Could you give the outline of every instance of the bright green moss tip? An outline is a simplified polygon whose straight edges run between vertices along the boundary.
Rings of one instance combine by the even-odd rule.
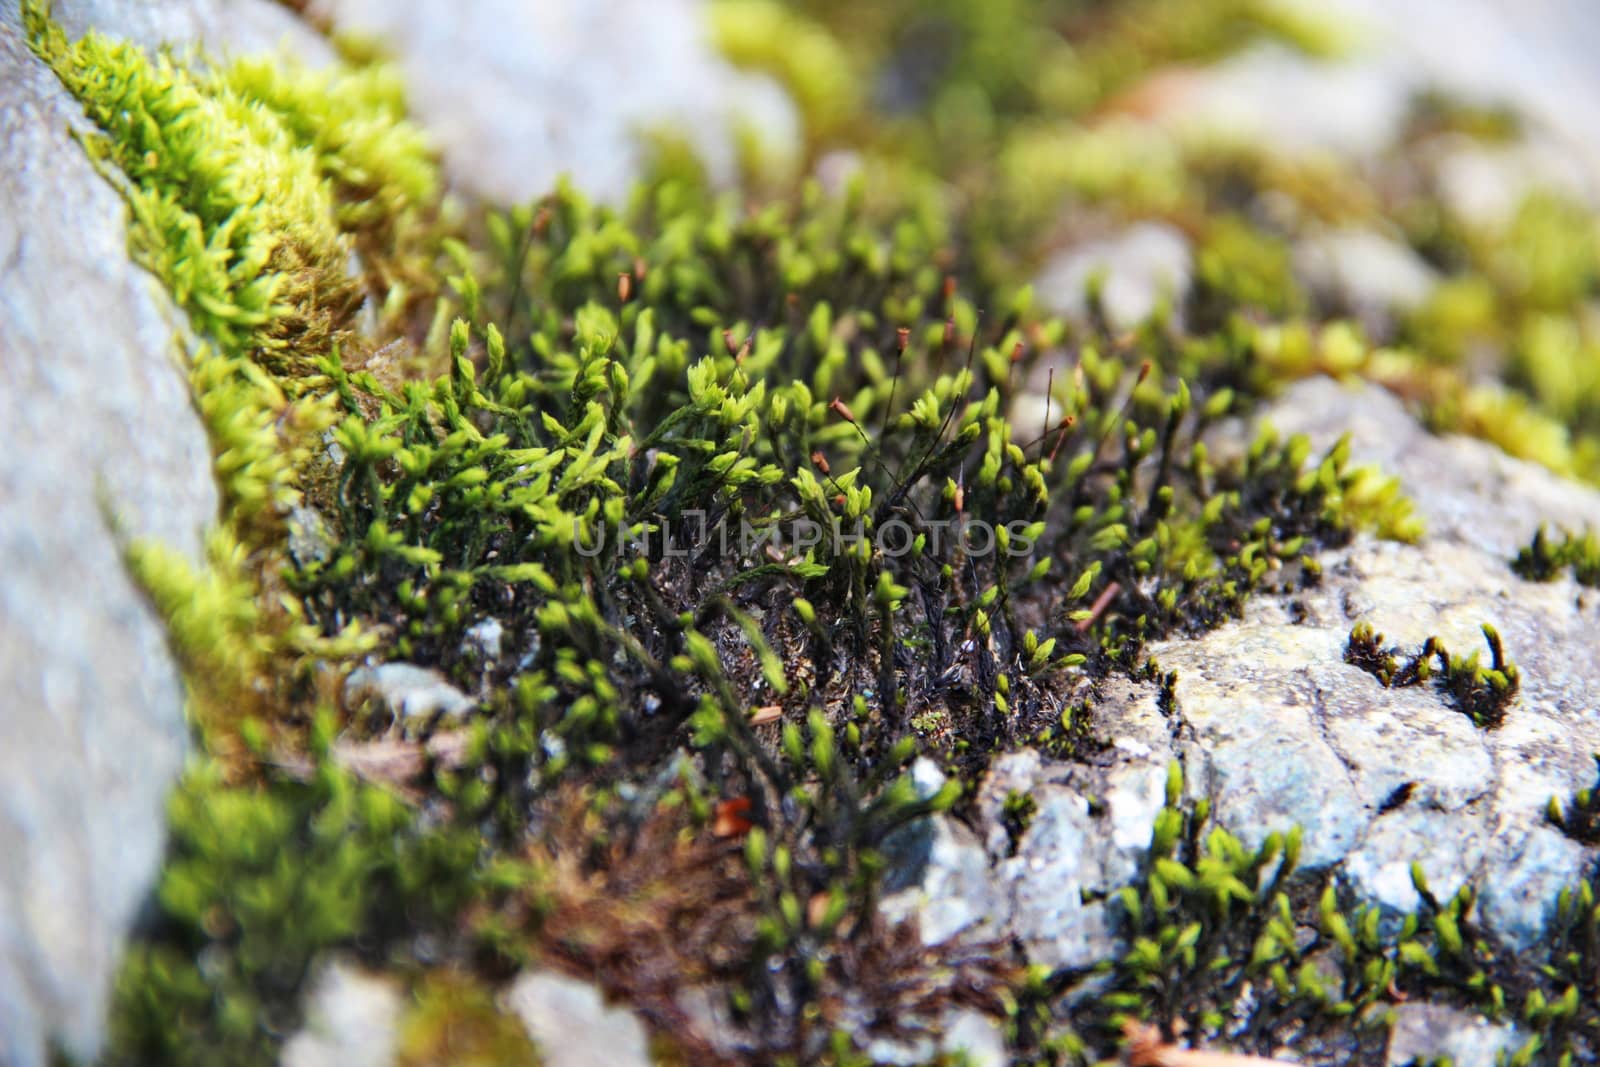
[[[398,86],[379,68],[307,72],[283,61],[247,60],[228,65],[181,64],[167,53],[151,58],[138,47],[91,32],[71,42],[37,0],[23,7],[30,44],[75,96],[100,132],[84,142],[125,194],[132,216],[131,242],[136,256],[162,279],[198,330],[230,354],[248,354],[281,376],[299,376],[347,330],[363,295],[360,280],[349,274],[353,233],[412,215],[435,197],[438,183],[421,137],[400,118]]]

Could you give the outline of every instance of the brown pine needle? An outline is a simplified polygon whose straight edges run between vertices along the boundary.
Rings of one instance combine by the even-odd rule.
[[[1194,1049],[1185,1049],[1163,1041],[1158,1027],[1129,1020],[1124,1026],[1124,1034],[1128,1044],[1126,1051],[1128,1067],[1294,1067],[1285,1061],[1249,1055]]]

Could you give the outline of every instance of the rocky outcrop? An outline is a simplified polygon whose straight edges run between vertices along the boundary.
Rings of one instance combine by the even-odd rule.
[[[122,549],[134,539],[159,539],[199,562],[204,530],[218,507],[209,446],[192,404],[183,363],[186,324],[158,282],[129,258],[125,206],[73,138],[86,125],[77,103],[28,49],[15,1],[0,4],[0,417],[9,435],[0,456],[0,640],[0,857],[0,1063],[22,1067],[44,1063],[47,1040],[79,1059],[91,1057],[100,1043],[108,988],[122,940],[154,878],[163,851],[166,791],[182,765],[187,742],[182,686],[160,623],[123,567]],[[297,32],[296,21],[272,3],[90,3],[59,0],[54,10],[73,33],[94,25],[145,44],[268,47]],[[306,48],[327,49],[312,33],[297,27]]]
[[[77,1057],[93,1055],[118,944],[154,874],[162,853],[165,792],[184,758],[185,738],[180,680],[165,647],[164,630],[124,571],[120,547],[128,538],[157,537],[199,559],[203,529],[217,507],[207,444],[177,359],[181,318],[154,279],[129,261],[123,203],[72,139],[80,111],[7,20],[0,20],[0,378],[0,410],[9,438],[0,460],[0,686],[6,697],[0,724],[0,953],[0,1062],[25,1066],[44,1062],[44,1040],[53,1036]]]
[[[726,182],[737,174],[737,132],[742,125],[770,150],[791,153],[798,142],[798,114],[772,80],[736,71],[712,48],[702,6],[692,0],[608,0],[604,2],[527,4],[508,0],[474,0],[440,5],[399,5],[379,0],[313,0],[309,14],[340,30],[375,37],[394,53],[404,73],[413,115],[431,130],[452,180],[465,191],[503,204],[520,203],[548,192],[566,174],[586,195],[615,203],[626,197],[649,152],[647,134],[662,132],[687,138],[713,176]]]
[[[1376,905],[1392,921],[1420,906],[1410,867],[1419,861],[1433,893],[1441,898],[1472,884],[1483,928],[1513,953],[1537,948],[1559,892],[1589,872],[1596,853],[1547,821],[1546,804],[1592,784],[1600,729],[1600,593],[1565,578],[1539,584],[1517,577],[1509,562],[1541,523],[1569,529],[1600,528],[1600,495],[1468,438],[1429,436],[1393,396],[1375,387],[1347,388],[1326,379],[1296,385],[1260,416],[1284,431],[1306,432],[1320,449],[1351,433],[1353,455],[1397,474],[1430,528],[1416,546],[1363,539],[1322,557],[1323,580],[1293,596],[1258,596],[1241,619],[1200,637],[1155,643],[1148,653],[1177,680],[1167,697],[1156,684],[1108,683],[1093,714],[1101,752],[1087,764],[1054,762],[1028,750],[998,759],[980,788],[975,819],[991,862],[986,880],[974,875],[966,826],[933,831],[921,869],[899,877],[922,888],[931,927],[941,935],[1016,941],[1031,964],[1079,969],[1119,952],[1116,915],[1106,896],[1140,876],[1169,763],[1183,765],[1189,802],[1208,797],[1215,821],[1255,847],[1273,830],[1302,827],[1301,870],[1330,872],[1348,900]],[[1495,625],[1521,672],[1521,688],[1498,729],[1482,729],[1432,685],[1390,688],[1343,658],[1350,629],[1367,622],[1394,644],[1415,651],[1432,635],[1461,655],[1483,647],[1480,623]],[[1394,1047],[1420,1050],[1437,1026],[1410,1013]],[[960,900],[981,901],[1000,894],[999,916],[949,919]],[[1218,436],[1219,449],[1249,438],[1250,428],[1237,425]],[[1023,829],[1011,814],[1024,796],[1031,814]],[[1496,1029],[1479,1035],[1497,1049],[1511,1039]],[[1457,1048],[1434,1042],[1428,1056]]]

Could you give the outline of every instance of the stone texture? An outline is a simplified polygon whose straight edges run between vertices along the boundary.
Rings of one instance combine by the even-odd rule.
[[[1495,0],[1334,0],[1317,3],[1301,0],[1293,5],[1339,30],[1348,48],[1336,61],[1312,59],[1275,44],[1263,44],[1201,73],[1172,76],[1180,91],[1169,94],[1172,105],[1158,120],[1185,133],[1270,145],[1279,153],[1373,158],[1400,133],[1415,94],[1432,89],[1481,105],[1507,105],[1528,118],[1536,138],[1582,160],[1592,180],[1600,161],[1600,116],[1585,103],[1600,93],[1600,81],[1590,57],[1600,26],[1600,10],[1586,0],[1538,0],[1524,5]]]
[[[334,52],[325,39],[295,16],[287,6],[267,0],[54,0],[51,12],[69,36],[80,36],[91,28],[152,51],[169,44],[183,50],[194,46],[214,55],[238,55],[286,49],[305,62],[324,63],[331,60]],[[0,18],[9,19],[16,6],[15,0],[0,1]]]
[[[1479,887],[1484,925],[1517,952],[1536,944],[1558,891],[1581,876],[1593,854],[1545,823],[1543,809],[1551,795],[1565,797],[1594,779],[1588,754],[1600,747],[1600,643],[1595,624],[1600,598],[1567,580],[1529,584],[1510,572],[1509,559],[1542,521],[1575,528],[1600,524],[1600,495],[1467,438],[1427,436],[1388,393],[1371,386],[1352,391],[1321,379],[1300,384],[1262,415],[1284,431],[1307,431],[1318,449],[1351,432],[1353,455],[1396,473],[1430,528],[1417,547],[1363,540],[1324,558],[1325,581],[1292,603],[1266,597],[1253,602],[1243,619],[1197,641],[1160,643],[1150,651],[1166,670],[1178,670],[1177,698],[1190,783],[1214,798],[1219,820],[1249,841],[1290,820],[1305,825],[1304,865],[1339,865],[1341,880],[1360,897],[1399,912],[1416,904],[1407,873],[1414,858],[1446,893],[1468,881]],[[1355,621],[1368,621],[1392,643],[1413,650],[1435,633],[1458,654],[1484,648],[1478,625],[1495,624],[1522,671],[1522,690],[1499,730],[1479,730],[1428,686],[1388,691],[1341,659],[1344,640]]]
[[[1481,1017],[1446,1006],[1426,1004],[1405,1004],[1395,1008],[1395,1020],[1391,1029],[1385,1062],[1390,1067],[1430,1062],[1445,1056],[1455,1067],[1495,1067],[1520,1048],[1523,1040],[1514,1026],[1491,1024]]]
[[[639,173],[646,147],[639,134],[665,129],[688,138],[715,178],[726,181],[736,175],[736,131],[742,124],[781,155],[798,144],[798,119],[792,104],[771,80],[736,71],[715,53],[705,31],[703,7],[694,0],[614,0],[528,4],[510,0],[464,0],[451,4],[396,4],[380,0],[315,0],[310,10],[339,29],[377,36],[393,51],[403,68],[414,115],[432,131],[452,180],[467,191],[501,203],[523,202],[551,191],[560,175],[567,174],[586,195],[613,202],[623,199]]]
[[[538,1047],[545,1067],[650,1067],[647,1034],[637,1018],[625,1008],[606,1006],[599,990],[586,982],[549,972],[523,972],[504,995],[505,1008],[519,1018]]]
[[[313,983],[308,996],[307,1018],[302,1029],[283,1045],[280,1067],[388,1067],[395,1062],[400,1022],[406,1000],[393,981],[366,972],[339,960],[327,965]]]
[[[1391,334],[1393,313],[1411,310],[1426,301],[1439,280],[1436,273],[1408,244],[1371,230],[1341,229],[1310,234],[1295,245],[1293,258],[1295,270],[1301,281],[1328,304],[1353,314],[1375,335]]]
[[[352,671],[345,681],[343,693],[346,706],[353,711],[364,711],[404,725],[441,716],[458,716],[471,709],[473,702],[436,670],[402,662],[390,662],[371,667],[362,667]]]
[[[866,1051],[872,1062],[885,1067],[919,1067],[932,1062],[952,1059],[968,1067],[1000,1067],[1011,1062],[1006,1049],[1003,1032],[997,1021],[979,1012],[968,1009],[954,1009],[946,1013],[937,1032],[899,1039],[879,1038],[869,1042]]]
[[[1305,431],[1320,450],[1349,432],[1354,456],[1396,473],[1430,530],[1414,547],[1366,538],[1322,555],[1323,581],[1292,596],[1261,595],[1249,602],[1243,618],[1198,638],[1155,642],[1148,653],[1177,680],[1167,715],[1155,685],[1116,680],[1101,687],[1093,724],[1102,748],[1088,764],[1055,763],[1027,750],[998,758],[978,791],[972,825],[989,856],[988,879],[971,861],[971,847],[954,848],[919,873],[921,884],[954,886],[971,902],[1001,894],[1002,933],[1020,945],[1030,963],[1081,969],[1120,950],[1105,896],[1138,877],[1171,761],[1183,763],[1188,800],[1209,797],[1215,821],[1255,846],[1271,831],[1302,827],[1301,869],[1331,872],[1351,897],[1377,905],[1389,929],[1420,904],[1409,871],[1418,860],[1436,896],[1475,886],[1483,927],[1514,953],[1536,949],[1559,892],[1591,870],[1597,853],[1565,837],[1544,818],[1546,803],[1594,782],[1592,753],[1600,744],[1600,594],[1567,580],[1531,584],[1513,574],[1508,561],[1540,524],[1600,528],[1600,494],[1466,438],[1429,436],[1384,390],[1316,380],[1297,384],[1259,415],[1284,431]],[[1414,651],[1432,634],[1460,655],[1485,648],[1479,624],[1493,623],[1522,672],[1522,688],[1500,729],[1481,731],[1431,684],[1390,690],[1342,659],[1348,632],[1357,621],[1369,622],[1393,644]],[[1032,820],[1015,839],[1003,816],[1012,793],[1032,795]],[[1222,426],[1212,442],[1223,453],[1254,436],[1253,426]],[[945,915],[950,902],[928,893],[926,915]]]
[[[1164,801],[1166,761],[1135,755],[1103,767],[1050,763],[1027,750],[998,759],[980,789],[977,808],[988,831],[987,842],[996,864],[995,877],[1010,900],[1009,932],[1020,941],[1030,961],[1055,968],[1082,969],[1115,953],[1115,922],[1104,898],[1136,877],[1149,844],[1151,826]],[[1001,820],[1007,796],[1022,792],[1034,797],[1035,811],[1012,851],[1012,841]]]
[[[0,1063],[25,1067],[43,1063],[47,1038],[78,1059],[91,1059],[102,1040],[104,1007],[121,939],[153,880],[164,847],[164,797],[187,748],[181,683],[165,644],[165,631],[125,572],[120,546],[133,539],[159,538],[199,562],[203,531],[218,507],[208,446],[181,369],[185,323],[156,280],[129,260],[124,202],[93,168],[71,134],[85,125],[80,108],[26,46],[15,0],[0,0],[0,414],[9,435],[0,461],[0,640],[0,856]],[[279,5],[257,0],[116,3],[58,0],[54,9],[73,33],[93,24],[151,46],[163,41],[252,50],[296,34],[309,49],[326,49]]]
[[[0,718],[0,939],[0,1062],[24,1066],[43,1063],[43,1041],[51,1034],[79,1058],[91,1056],[101,1040],[101,1016],[120,938],[154,875],[163,848],[163,799],[186,748],[181,685],[165,646],[163,629],[125,572],[112,517],[125,538],[161,538],[198,560],[203,527],[217,508],[206,438],[192,409],[174,341],[181,320],[153,278],[129,263],[123,202],[96,173],[70,135],[82,114],[0,11],[0,412],[9,438],[0,460],[0,683],[6,710]]]
[[[1077,319],[1087,314],[1087,287],[1097,276],[1102,280],[1101,300],[1107,318],[1116,328],[1132,328],[1147,319],[1165,298],[1175,311],[1180,310],[1192,275],[1191,252],[1187,238],[1175,228],[1158,222],[1138,223],[1115,235],[1066,248],[1043,267],[1036,286],[1042,306]]]
[[[978,940],[995,937],[1004,925],[1009,902],[990,879],[988,856],[971,829],[954,820],[941,815],[923,819],[894,833],[885,845],[894,867],[886,883],[882,909],[891,922],[918,916],[922,939],[926,945],[938,945],[959,935]]]

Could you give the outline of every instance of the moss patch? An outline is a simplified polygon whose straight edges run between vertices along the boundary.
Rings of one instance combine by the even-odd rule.
[[[1117,674],[1154,679],[1144,646],[1236,618],[1251,595],[1316,583],[1316,553],[1364,531],[1414,541],[1422,528],[1392,479],[1267,432],[1236,460],[1217,461],[1201,439],[1286,379],[1325,370],[1400,386],[1443,424],[1504,436],[1563,470],[1585,470],[1588,402],[1557,381],[1585,347],[1567,312],[1592,284],[1585,243],[1560,205],[1531,205],[1515,224],[1519,251],[1491,263],[1491,241],[1450,222],[1407,220],[1406,236],[1457,275],[1382,348],[1326,314],[1289,271],[1294,229],[1255,211],[1268,187],[1324,222],[1391,211],[1341,171],[1283,165],[1241,147],[1175,144],[1097,116],[1142,72],[1222,52],[1253,32],[1317,41],[1261,4],[1136,1],[1092,14],[1072,5],[722,5],[722,39],[744,64],[778,69],[807,110],[811,152],[858,148],[864,176],[831,192],[809,182],[771,197],[712,191],[692,176],[645,182],[625,209],[599,208],[569,188],[448,232],[436,174],[384,67],[305,72],[262,60],[205,69],[96,38],[70,43],[30,4],[31,39],[102,132],[84,139],[132,205],[132,240],[210,345],[193,362],[196,403],[212,437],[225,510],[206,573],[146,545],[129,558],[171,627],[211,758],[186,777],[172,804],[173,846],[151,922],[131,947],[117,997],[113,1062],[269,1062],[293,1027],[312,962],[335,949],[403,976],[419,994],[403,1038],[408,1061],[500,1061],[527,1053],[491,998],[517,968],[534,963],[596,982],[642,1014],[664,1055],[699,1062],[866,1063],[869,1042],[933,1029],[953,1004],[1011,1013],[1015,1054],[1049,1064],[1111,1056],[1128,1017],[1262,1052],[1290,1039],[1330,1057],[1375,1050],[1396,988],[1526,1017],[1555,1049],[1593,1021],[1567,1002],[1592,968],[1592,890],[1562,903],[1557,953],[1539,976],[1523,976],[1473,932],[1471,894],[1427,904],[1394,938],[1315,879],[1295,879],[1292,834],[1250,850],[1169,795],[1145,878],[1117,898],[1131,950],[1100,967],[1086,1000],[1080,975],[1025,973],[1010,951],[931,950],[878,914],[886,837],[921,815],[954,810],[994,754],[1027,742],[1067,759],[1086,755],[1097,684]],[[1024,280],[1074,211],[1113,220],[1154,215],[1185,231],[1197,250],[1197,285],[1182,310],[1119,333],[1097,309],[1078,324],[1040,313]],[[462,718],[387,737],[336,708],[341,667],[363,652],[442,670],[474,703]],[[1351,634],[1351,656],[1392,685],[1429,670],[1480,725],[1494,725],[1518,682],[1491,633],[1491,666],[1429,650],[1406,665],[1370,633]],[[439,356],[437,376],[370,363],[354,314],[364,298],[380,309],[378,329]],[[289,558],[285,515],[314,508],[330,530],[325,551]],[[1507,384],[1480,382],[1461,365],[1488,330]],[[1525,566],[1545,578],[1583,553],[1536,542]],[[943,788],[910,771],[920,755],[950,776]],[[1031,809],[1020,796],[1005,811],[1019,834]],[[796,42],[794,55],[770,48],[771,27]],[[492,623],[500,652],[468,639]]]

